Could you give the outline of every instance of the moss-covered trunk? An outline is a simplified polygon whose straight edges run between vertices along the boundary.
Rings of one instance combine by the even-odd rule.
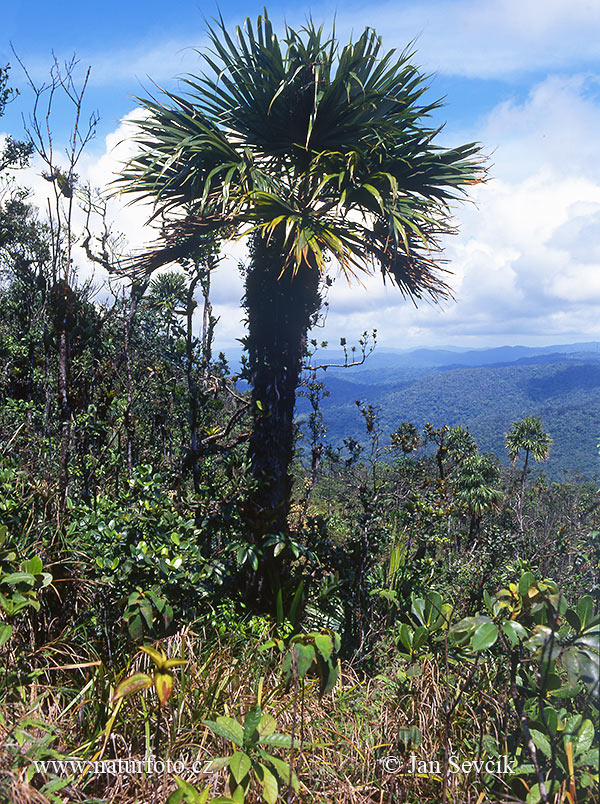
[[[320,305],[319,272],[304,263],[293,277],[290,268],[281,273],[285,262],[281,241],[274,237],[266,241],[256,234],[251,245],[250,266],[246,276],[245,306],[248,314],[248,331],[247,346],[252,397],[253,425],[249,446],[249,457],[253,476],[257,481],[257,488],[250,498],[247,508],[247,523],[254,543],[260,547],[266,534],[286,532],[292,484],[290,469],[294,448],[294,412],[296,396],[306,344],[307,332]]]

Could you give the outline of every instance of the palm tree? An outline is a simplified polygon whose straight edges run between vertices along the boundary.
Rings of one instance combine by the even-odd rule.
[[[543,430],[543,426],[540,417],[525,417],[522,421],[514,422],[505,439],[506,448],[513,465],[521,452],[526,453],[522,472],[522,478],[526,475],[530,454],[537,462],[547,461],[552,440],[548,433]]]
[[[492,456],[485,454],[468,454],[462,461],[454,481],[456,490],[456,501],[465,507],[470,516],[469,535],[469,541],[471,545],[479,532],[482,516],[487,512],[498,508],[504,494],[496,485],[500,478],[500,471]]]
[[[208,237],[249,235],[249,261],[245,277],[246,341],[252,397],[253,426],[249,444],[250,465],[259,486],[247,509],[249,528],[258,545],[265,534],[286,531],[291,487],[289,471],[294,441],[293,413],[307,333],[321,306],[320,285],[329,263],[349,278],[377,269],[413,301],[428,295],[434,302],[452,295],[439,272],[439,236],[452,231],[449,204],[464,196],[466,187],[484,179],[483,161],[475,143],[448,150],[433,143],[440,130],[425,123],[428,116],[441,102],[423,103],[427,79],[410,63],[411,53],[382,52],[380,38],[370,29],[342,48],[311,22],[299,31],[286,27],[283,39],[279,40],[265,11],[254,27],[249,20],[231,36],[221,19],[207,29],[213,50],[201,53],[208,72],[183,80],[184,94],[164,93],[162,98],[140,100],[146,114],[139,122],[139,151],[124,168],[117,186],[152,200],[163,223],[161,241],[136,262],[135,269],[144,273],[185,256]]]
[[[549,434],[545,432],[540,418],[529,416],[520,421],[514,422],[505,439],[506,450],[514,466],[520,453],[526,453],[520,477],[520,493],[517,514],[519,530],[523,531],[523,510],[525,491],[525,486],[528,469],[528,463],[531,455],[537,463],[548,460],[552,440]]]
[[[172,335],[178,320],[178,316],[185,315],[185,310],[187,291],[186,279],[182,274],[173,271],[160,274],[150,282],[147,296],[145,302],[147,307],[156,311],[160,325],[164,328],[168,345],[172,348]]]

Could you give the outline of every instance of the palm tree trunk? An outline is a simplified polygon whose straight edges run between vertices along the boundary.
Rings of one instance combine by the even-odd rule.
[[[280,237],[273,236],[267,241],[255,234],[251,247],[250,266],[246,276],[245,305],[248,312],[248,329],[247,346],[252,397],[253,426],[249,444],[249,456],[252,473],[257,483],[246,510],[247,523],[254,543],[260,546],[266,533],[286,533],[292,485],[290,470],[294,449],[294,412],[296,396],[306,345],[307,332],[320,305],[319,271],[303,263],[294,277],[291,270],[282,271],[285,261]]]
[[[522,533],[524,529],[524,503],[528,465],[530,451],[526,448],[525,453],[525,458],[520,480],[520,491],[519,495],[517,516],[519,533]]]

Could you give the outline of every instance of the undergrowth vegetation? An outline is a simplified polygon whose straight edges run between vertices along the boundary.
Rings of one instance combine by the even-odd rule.
[[[596,494],[594,488],[566,484],[549,489],[542,475],[522,483],[520,471],[493,475],[497,494],[482,494],[483,506],[461,493],[465,457],[454,447],[441,456],[396,449],[406,425],[384,446],[373,410],[366,426],[384,452],[363,458],[350,443],[347,453],[326,453],[307,503],[302,463],[298,463],[296,522],[287,539],[274,539],[271,549],[289,557],[288,570],[270,611],[257,611],[253,601],[252,552],[246,551],[233,506],[219,523],[215,498],[167,483],[164,463],[159,472],[142,463],[110,496],[99,495],[92,505],[74,495],[60,527],[39,493],[40,478],[14,459],[3,462],[0,598],[2,607],[0,684],[2,742],[0,788],[6,801],[166,802],[251,801],[515,801],[592,802],[598,793],[598,655]],[[476,449],[463,431],[435,435],[444,443],[463,442]],[[473,467],[466,467],[467,485],[473,490]]]

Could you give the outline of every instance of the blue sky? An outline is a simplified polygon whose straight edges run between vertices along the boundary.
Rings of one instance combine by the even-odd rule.
[[[62,3],[60,16],[50,4],[17,2],[10,7],[4,20],[5,38],[0,47],[0,63],[13,63],[12,84],[26,89],[11,48],[11,44],[35,80],[44,80],[54,52],[62,63],[76,53],[81,66],[92,66],[92,78],[88,94],[89,106],[97,108],[101,116],[99,136],[109,133],[135,105],[134,97],[152,89],[152,81],[166,87],[172,86],[177,75],[194,69],[200,62],[194,51],[204,43],[205,19],[209,20],[218,13],[217,5],[176,1],[168,4],[169,14],[165,16],[165,3],[151,0],[145,4],[109,2],[100,5],[71,2]],[[519,98],[535,75],[523,76],[520,71],[499,71],[492,77],[482,78],[476,74],[462,75],[455,64],[451,73],[441,72],[434,55],[429,53],[425,69],[432,72],[431,95],[445,98],[445,108],[436,115],[440,123],[450,119],[453,125],[467,128],[507,97]],[[355,11],[349,17],[334,4],[317,4],[318,13],[309,5],[277,3],[268,7],[273,21],[301,25],[309,14],[328,25],[335,16],[339,30],[346,19],[345,30],[357,32],[376,21]],[[419,64],[419,40],[424,36],[430,16],[427,7],[440,8],[451,4],[421,1],[422,17],[417,17],[413,26],[406,25],[406,38],[391,37],[384,44],[401,48],[413,40]],[[241,23],[246,16],[253,18],[262,11],[263,4],[227,2],[220,5],[221,12],[232,27]],[[8,110],[4,125],[19,126],[21,113],[27,114],[26,97]]]
[[[376,279],[367,281],[366,288],[348,288],[338,280],[331,292],[326,335],[332,340],[344,334],[349,340],[375,325],[385,346],[536,344],[600,339],[600,160],[596,157],[600,120],[600,4],[595,0],[411,0],[400,2],[334,4],[272,3],[268,7],[273,22],[301,25],[309,14],[329,26],[335,14],[338,37],[343,41],[370,24],[383,36],[384,46],[402,48],[414,40],[415,60],[431,77],[431,98],[445,96],[446,102],[437,119],[447,123],[442,138],[445,145],[478,139],[491,157],[490,183],[475,192],[475,203],[455,210],[461,234],[448,240],[447,250],[457,302],[440,307],[424,305],[417,310]],[[0,132],[21,134],[21,114],[27,115],[31,98],[10,48],[11,43],[36,81],[44,81],[54,52],[61,61],[76,53],[82,67],[92,66],[87,105],[101,114],[98,135],[88,150],[81,170],[94,184],[105,185],[128,149],[122,142],[129,129],[119,122],[136,108],[135,95],[144,95],[154,81],[164,87],[174,86],[174,76],[199,68],[197,49],[204,44],[204,20],[217,14],[217,5],[172,1],[77,3],[50,4],[35,2],[13,2],[3,13],[3,30],[0,36],[0,64],[12,63],[11,83],[22,91],[0,122]],[[230,343],[242,335],[238,302],[242,290],[236,267],[241,246],[236,244],[214,283],[222,343]],[[134,247],[151,238],[142,211],[114,206],[114,215]],[[262,4],[227,1],[219,5],[224,18],[232,27],[262,11]],[[26,175],[41,205],[45,189],[34,166]],[[68,131],[68,119],[54,122],[57,140]]]

